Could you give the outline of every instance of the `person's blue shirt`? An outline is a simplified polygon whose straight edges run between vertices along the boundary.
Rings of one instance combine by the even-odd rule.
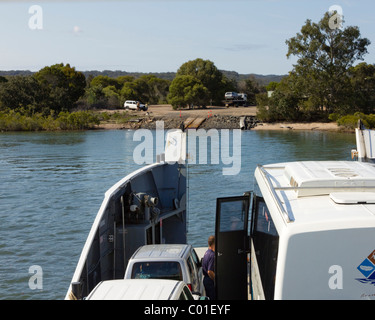
[[[205,252],[202,263],[202,268],[204,276],[203,283],[205,288],[206,294],[210,299],[211,300],[215,300],[215,288],[213,278],[212,280],[208,274],[208,270],[214,272],[215,263],[215,253],[213,250],[209,249]]]
[[[213,250],[209,249],[205,252],[202,264],[203,274],[208,277],[208,271],[210,270],[214,272],[214,264],[215,254]]]

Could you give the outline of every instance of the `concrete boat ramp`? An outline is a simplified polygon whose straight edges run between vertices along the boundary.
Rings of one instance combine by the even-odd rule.
[[[205,118],[200,117],[192,118],[194,117],[190,117],[184,121],[184,129],[198,129],[201,124],[207,119]]]

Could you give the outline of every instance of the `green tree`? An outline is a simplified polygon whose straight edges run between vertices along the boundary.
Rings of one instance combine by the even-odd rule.
[[[1,76],[0,77],[0,86],[2,82],[3,83],[4,83],[8,81],[5,77]]]
[[[332,27],[329,20],[333,19],[333,13],[327,12],[319,23],[314,23],[310,20],[307,20],[301,31],[294,37],[286,41],[288,48],[287,57],[295,56],[299,59],[294,67],[293,73],[298,79],[300,90],[308,101],[309,107],[313,106],[318,109],[325,109],[328,113],[340,111],[340,107],[348,107],[348,102],[346,98],[349,83],[348,76],[348,71],[356,61],[363,60],[363,56],[367,53],[367,48],[370,43],[368,39],[362,38],[358,27],[351,26],[344,28]]]
[[[102,85],[92,86],[91,87],[91,83],[88,87],[86,87],[84,95],[82,97],[79,102],[80,106],[80,108],[87,109],[107,108],[107,98],[104,94]]]
[[[131,81],[133,82],[125,82],[121,90],[121,96],[125,102],[126,99],[127,100],[140,100],[138,92],[137,83],[136,85],[135,81]]]
[[[166,102],[166,97],[168,93],[169,89],[170,81],[163,79],[158,78],[153,75],[145,75],[136,80],[138,91],[142,90],[139,94],[143,93],[143,102],[151,104],[154,104]]]
[[[268,91],[274,91],[277,87],[279,83],[274,81],[272,81],[264,88]]]
[[[125,99],[124,100],[121,92],[124,85],[128,83],[132,83],[134,81],[134,77],[130,76],[120,76],[116,78],[112,78],[108,76],[100,75],[95,77],[89,76],[88,80],[88,84],[85,90],[85,94],[80,101],[81,106],[83,106],[87,109],[94,108],[111,108],[109,109],[117,108],[121,108]]]
[[[0,106],[1,110],[11,109],[21,111],[30,115],[36,112],[41,112],[46,109],[46,105],[44,102],[45,95],[39,83],[35,78],[28,76],[11,76],[8,81],[1,84],[0,89]]]
[[[256,81],[254,77],[249,77],[249,78],[238,82],[238,91],[247,95],[247,101],[249,105],[256,105],[256,95],[265,90],[256,82]]]
[[[209,103],[208,96],[208,89],[202,84],[200,80],[190,75],[181,75],[175,77],[170,86],[169,89],[168,101],[173,107],[175,109],[179,107],[184,107],[188,105],[196,105],[205,106]]]
[[[128,75],[124,76],[120,76],[116,78],[116,81],[118,85],[115,87],[119,87],[117,88],[121,89],[125,83],[134,81],[134,77],[133,76],[129,76]]]
[[[269,118],[273,121],[278,121],[282,120],[291,121],[307,120],[303,118],[305,113],[300,106],[301,101],[303,101],[303,95],[299,90],[299,84],[297,80],[295,74],[291,73],[288,77],[284,77],[277,86],[274,91],[272,95],[269,99],[269,110],[268,108]]]
[[[115,86],[106,86],[102,91],[107,101],[106,102],[106,106],[110,108],[117,108],[121,107],[121,99],[119,94]]]
[[[86,82],[85,76],[81,72],[77,72],[74,67],[70,67],[70,65],[61,63],[45,67],[36,73],[34,76],[38,81],[48,97],[48,101],[47,102],[50,108],[58,112],[65,110],[71,110],[76,102],[85,92]]]
[[[166,102],[166,95],[167,97],[170,81],[158,78],[153,75],[144,75],[139,78],[135,80],[125,82],[122,87],[121,92],[121,96],[125,102],[125,100],[138,100],[144,102],[142,103],[154,104],[162,102]]]
[[[90,85],[91,86],[101,86],[104,88],[109,86],[113,86],[117,88],[117,89],[121,89],[122,85],[116,80],[118,79],[111,78],[108,76],[98,75],[91,80]]]
[[[354,110],[362,112],[368,114],[374,113],[375,109],[375,65],[369,64],[363,62],[354,67],[349,69],[349,74],[351,82],[352,90],[352,95],[351,104]]]
[[[186,62],[179,68],[177,72],[176,77],[184,75],[188,75],[200,81],[203,86],[207,89],[208,101],[212,101],[214,103],[219,103],[223,100],[226,89],[230,82],[217,68],[214,63],[209,60],[204,60],[199,58],[194,60]]]

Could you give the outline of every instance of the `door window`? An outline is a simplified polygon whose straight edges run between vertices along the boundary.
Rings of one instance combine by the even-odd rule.
[[[197,267],[201,266],[200,265],[199,259],[197,255],[197,254],[194,249],[192,249],[191,254],[193,260]]]
[[[236,231],[244,229],[244,222],[245,218],[247,206],[245,205],[244,200],[236,200],[238,201],[222,202],[221,203],[220,229],[220,232]]]
[[[251,192],[242,196],[222,198],[217,199],[216,215],[215,238],[215,285],[216,299],[223,299],[240,300],[248,298],[247,289],[247,254],[246,254],[248,239],[248,222],[247,224],[249,207],[251,196]]]
[[[273,299],[275,283],[279,238],[278,233],[268,209],[262,197],[256,197],[255,212],[253,230],[251,235],[253,242],[261,280],[264,293],[266,299]]]

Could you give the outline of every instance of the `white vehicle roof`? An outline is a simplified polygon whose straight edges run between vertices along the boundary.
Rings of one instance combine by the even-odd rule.
[[[191,245],[181,244],[158,244],[154,245],[146,245],[139,248],[133,255],[131,259],[144,259],[177,258],[182,258],[185,253],[189,252]]]
[[[315,162],[296,162],[258,167],[256,174],[258,183],[266,185],[272,198],[285,222],[288,226],[305,225],[311,229],[313,225],[318,229],[335,229],[338,225],[351,227],[355,224],[370,225],[375,226],[375,169],[375,165],[369,163],[337,161]]]
[[[169,300],[175,296],[175,293],[180,291],[179,288],[185,284],[181,281],[150,279],[120,279],[116,280],[101,281],[88,296],[86,300]]]
[[[134,103],[141,102],[139,100],[126,100],[125,103]]]

